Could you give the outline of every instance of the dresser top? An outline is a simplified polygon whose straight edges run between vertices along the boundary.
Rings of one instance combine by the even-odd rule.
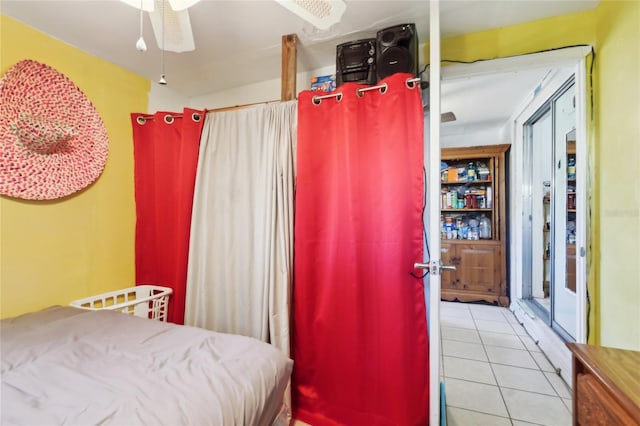
[[[567,345],[577,359],[595,375],[614,393],[621,393],[627,398],[629,402],[640,408],[640,352],[592,345],[569,343]]]

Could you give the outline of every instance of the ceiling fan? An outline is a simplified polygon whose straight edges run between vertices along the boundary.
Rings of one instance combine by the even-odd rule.
[[[141,51],[146,51],[146,45],[142,36],[143,12],[148,12],[158,46],[161,50],[175,52],[186,52],[195,50],[195,44],[188,9],[200,0],[120,0],[140,10],[140,37],[135,47]],[[279,4],[321,30],[327,29],[332,25],[339,22],[346,8],[344,0],[273,0]]]
[[[123,2],[140,10],[140,37],[136,44],[136,48],[141,51],[146,51],[146,45],[142,37],[143,17],[143,12],[148,12],[151,22],[158,48],[165,51],[178,52],[186,52],[195,50],[195,44],[188,9],[200,0],[120,0]]]

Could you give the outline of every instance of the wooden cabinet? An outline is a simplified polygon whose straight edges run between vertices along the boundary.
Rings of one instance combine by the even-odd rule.
[[[441,292],[446,294],[442,299],[451,300],[458,300],[464,302],[480,300],[507,306],[508,301],[495,284],[501,282],[501,244],[496,241],[481,241],[474,243],[462,243],[452,244],[444,242],[441,245],[441,259],[443,264],[456,265],[456,271],[441,270]]]
[[[482,301],[507,306],[509,302],[506,274],[506,205],[505,201],[506,187],[506,155],[510,145],[493,145],[465,148],[447,148],[442,150],[441,203],[441,259],[443,264],[456,266],[456,271],[442,271],[442,300],[471,302]]]
[[[567,344],[573,355],[573,373],[572,377],[573,397],[573,425],[640,425],[640,352],[580,344],[571,343]]]

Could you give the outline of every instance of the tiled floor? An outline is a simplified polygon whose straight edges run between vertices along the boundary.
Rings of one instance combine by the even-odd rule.
[[[442,345],[441,374],[444,381],[447,407],[448,426],[539,425],[563,426],[571,424],[571,391],[513,315],[508,309],[494,306],[461,303],[441,302],[441,341]]]

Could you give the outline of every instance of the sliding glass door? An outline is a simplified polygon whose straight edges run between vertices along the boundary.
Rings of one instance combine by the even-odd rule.
[[[524,255],[523,298],[538,315],[566,340],[575,340],[576,332],[576,183],[576,167],[575,144],[576,124],[575,84],[573,76],[524,123],[525,189],[526,194],[523,251]]]

